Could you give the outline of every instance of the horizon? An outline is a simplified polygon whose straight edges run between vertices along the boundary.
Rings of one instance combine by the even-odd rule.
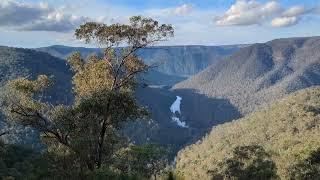
[[[108,24],[115,23],[127,23],[130,16],[141,15],[155,19],[161,23],[172,24],[175,29],[175,37],[171,40],[165,43],[157,44],[157,46],[181,46],[185,45],[204,46],[216,46],[261,43],[281,38],[320,36],[319,28],[320,12],[320,3],[316,0],[307,0],[303,2],[296,0],[217,0],[219,1],[206,0],[199,2],[195,0],[153,0],[145,2],[140,0],[134,2],[127,0],[110,0],[106,1],[100,0],[81,0],[76,4],[70,0],[2,0],[0,3],[0,44],[5,46],[29,48],[34,48],[45,47],[55,45],[61,45],[75,47],[94,47],[94,45],[87,45],[75,39],[73,33],[78,26],[88,21],[94,21]]]
[[[265,41],[261,42],[257,42],[244,44],[224,44],[218,45],[220,44],[214,45],[210,45],[192,44],[186,44],[168,45],[154,45],[146,47],[147,48],[167,47],[176,47],[189,46],[210,47],[214,47],[233,46],[250,46],[254,44],[262,44],[276,40],[287,39],[305,38],[309,38],[320,37],[320,35],[318,36],[308,36],[302,37],[304,36],[296,37],[290,37],[278,38]],[[0,44],[0,47],[18,48],[33,49],[38,49],[42,48],[58,46],[63,47],[77,48],[96,49],[103,49],[103,47],[96,47],[93,45],[86,46],[86,44],[85,44],[82,46],[76,46],[59,44],[55,44],[46,46],[32,47],[13,46],[11,46]],[[125,46],[120,46],[123,47],[127,47]]]

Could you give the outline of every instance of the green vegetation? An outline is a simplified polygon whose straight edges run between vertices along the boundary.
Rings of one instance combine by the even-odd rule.
[[[263,180],[264,179],[277,179],[276,171],[276,167],[274,163],[270,158],[270,154],[266,153],[262,146],[252,145],[250,146],[242,146],[236,147],[233,151],[232,157],[228,158],[219,164],[217,169],[212,171],[207,172],[212,176],[213,179],[237,179],[242,180],[259,179]]]
[[[135,176],[139,175],[145,177],[149,178],[157,179],[158,176],[164,173],[165,173],[165,169],[168,164],[167,153],[165,149],[154,145],[143,145],[141,146],[132,146],[129,148],[119,152],[119,161],[116,166],[119,170],[120,168],[122,172],[126,172]]]
[[[41,133],[41,137],[47,148],[45,158],[47,158],[54,176],[64,179],[95,178],[114,178],[118,175],[140,177],[140,178],[157,177],[166,164],[162,157],[161,149],[153,147],[140,147],[130,146],[128,140],[119,134],[125,122],[144,119],[148,114],[145,108],[138,105],[134,97],[135,89],[139,74],[148,70],[149,66],[145,65],[141,59],[135,54],[138,50],[156,42],[165,40],[173,35],[173,28],[169,25],[161,24],[151,19],[135,16],[130,19],[130,25],[116,24],[108,25],[89,22],[77,29],[75,34],[78,39],[84,40],[88,43],[93,41],[106,46],[103,57],[91,56],[85,61],[79,53],[72,54],[68,61],[74,74],[72,81],[75,99],[71,105],[59,104],[53,104],[46,100],[47,92],[54,84],[51,78],[46,75],[39,75],[34,81],[24,77],[11,80],[7,83],[1,104],[4,114],[9,121],[25,126],[32,127]],[[130,157],[131,161],[123,162],[134,168],[125,169],[117,168],[117,162],[122,156]],[[114,50],[124,43],[129,46],[120,52]],[[129,149],[128,153],[119,153],[125,149]]]
[[[73,98],[71,85],[72,75],[70,70],[70,67],[66,65],[66,62],[62,60],[49,55],[46,53],[39,52],[27,49],[17,48],[4,47],[0,47],[0,95],[4,93],[3,86],[9,81],[21,77],[27,77],[31,79],[35,79],[38,75],[43,74],[49,76],[53,80],[55,84],[54,88],[50,88],[46,93],[46,96],[42,96],[42,99],[49,101],[54,104],[66,104],[74,99]],[[7,143],[32,144],[34,148],[40,149],[42,145],[39,142],[39,135],[37,131],[33,131],[32,128],[27,128],[20,126],[13,126],[13,124],[10,124],[10,133],[7,133],[3,138]],[[9,123],[4,123],[5,119],[1,111],[0,116],[0,133],[9,131],[8,130],[3,128],[8,128]]]
[[[50,89],[48,93],[51,99],[55,99],[55,101],[62,103],[66,103],[66,99],[71,100],[71,94],[70,90],[71,86],[71,81],[72,76],[69,69],[69,66],[67,66],[65,61],[54,57],[46,53],[39,52],[27,49],[4,47],[0,47],[0,87],[4,86],[9,80],[15,79],[19,77],[26,77],[34,79],[39,75],[46,75],[52,77],[55,82],[55,90]]]
[[[219,123],[239,116],[239,112],[229,103],[229,99],[244,113],[249,112],[257,106],[293,91],[316,84],[318,80],[314,64],[319,59],[316,55],[305,63],[304,67],[292,73],[293,69],[286,66],[289,62],[281,64],[281,60],[293,53],[291,46],[298,52],[300,47],[294,44],[303,44],[304,48],[314,50],[313,39],[294,39],[281,45],[288,54],[281,54],[282,50],[277,46],[277,42],[271,42],[266,45],[257,44],[235,55],[204,72],[205,80],[200,79],[197,83],[204,84],[206,79],[213,80],[209,89],[229,94],[231,97],[220,94],[222,98],[211,102],[208,97],[195,95],[187,90],[174,91],[186,96],[183,101],[195,106],[186,108],[190,112],[198,112],[188,116],[198,120],[198,113],[205,120],[187,122],[190,127],[179,131],[169,122],[162,127],[157,127],[157,123],[144,120],[150,119],[148,110],[136,101],[136,96],[142,96],[150,102],[157,103],[152,110],[162,117],[170,117],[169,107],[172,96],[155,88],[147,95],[136,91],[142,74],[151,68],[137,53],[146,47],[160,41],[166,40],[172,36],[174,32],[171,25],[161,24],[152,19],[135,16],[130,19],[130,24],[114,24],[108,25],[90,22],[79,27],[75,33],[77,38],[88,43],[95,43],[106,46],[102,54],[88,56],[85,60],[80,52],[72,54],[68,59],[69,66],[62,60],[54,58],[46,54],[23,49],[0,48],[5,57],[0,57],[0,77],[1,95],[0,107],[6,119],[12,124],[30,128],[41,134],[41,141],[45,147],[38,148],[7,144],[0,142],[0,178],[7,179],[129,179],[135,180],[154,179],[233,179],[237,180],[298,179],[319,179],[320,173],[320,88],[307,89],[294,94],[244,118],[215,127],[210,134],[201,141],[184,149],[178,154],[176,168],[172,171],[168,161],[172,155],[172,151],[182,146],[174,142],[187,142],[189,137],[198,138],[211,122],[212,114],[220,118]],[[143,144],[151,139],[169,145],[165,148],[151,144]],[[228,87],[230,92],[224,87],[229,82],[241,83],[241,87]],[[169,115],[156,109],[161,106],[166,106]],[[11,131],[1,129],[0,137],[6,136]],[[185,73],[199,71],[191,66]],[[251,96],[256,99],[247,99],[251,92],[261,93]],[[306,53],[297,54],[297,58],[304,59]],[[159,77],[148,77],[154,81],[161,82]],[[275,83],[289,77],[291,77],[275,87]],[[215,88],[211,86],[218,82],[224,84]],[[154,96],[158,96],[162,100],[154,102]],[[260,87],[274,88],[258,91]],[[210,117],[201,112],[211,112]],[[271,72],[265,77],[261,76],[266,72]],[[251,101],[242,107],[244,101]],[[234,69],[243,64],[242,69]],[[226,81],[218,78],[228,77]],[[128,47],[120,48],[124,43]],[[171,135],[180,133],[180,137]],[[172,79],[174,84],[179,79]],[[206,89],[201,92],[209,94]],[[267,93],[268,97],[260,98]],[[137,145],[132,140],[138,140]],[[203,104],[200,108],[196,104]],[[131,135],[131,140],[126,135]]]
[[[40,154],[27,147],[14,145],[6,145],[0,142],[0,177],[3,179],[28,179],[32,180],[45,179],[51,180],[58,179],[102,179],[112,179],[119,180],[130,179],[134,180],[143,179],[147,179],[145,175],[134,174],[130,171],[126,173],[121,172],[111,171],[110,169],[104,168],[98,169],[100,170],[91,171],[83,169],[82,172],[72,169],[72,167],[67,167],[73,164],[67,164],[65,157],[62,158],[53,153],[48,152]],[[151,171],[143,171],[143,173],[151,173]],[[123,162],[123,165],[129,162]]]
[[[34,152],[29,148],[20,146],[12,145],[6,145],[0,142],[0,176],[4,179],[40,179],[49,175],[48,163],[44,159],[40,158],[39,152]]]
[[[292,179],[308,179],[312,180],[319,179],[320,177],[320,149],[317,150],[312,152],[308,155],[310,156],[303,160],[302,160],[296,164],[291,167],[289,172],[291,180]]]
[[[241,114],[246,115],[287,95],[296,91],[316,85],[320,85],[319,73],[320,45],[320,37],[305,37],[301,38],[294,38],[278,39],[264,43],[257,43],[241,49],[230,56],[209,66],[208,68],[194,76],[191,77],[186,80],[175,85],[173,89],[192,89],[213,98],[222,98],[226,99],[239,110]]]
[[[107,179],[118,180],[141,180],[153,178],[154,179],[167,179],[169,178],[178,180],[182,179],[175,175],[166,168],[167,163],[166,152],[163,148],[155,145],[134,146],[121,150],[117,156],[117,160],[113,166],[113,170],[105,167],[92,171],[83,169],[82,173],[69,166],[73,165],[66,156],[57,156],[56,153],[49,152],[39,153],[26,146],[10,145],[0,142],[0,179],[28,179],[32,180],[45,179],[51,180],[60,179],[72,179],[76,180],[81,179],[99,179],[103,180]]]
[[[320,147],[320,126],[319,122],[320,106],[320,88],[311,88],[293,94],[283,99],[276,102],[272,105],[249,115],[242,119],[214,127],[211,132],[201,141],[184,149],[178,154],[176,171],[187,179],[211,179],[213,174],[207,172],[215,172],[219,170],[224,173],[227,172],[220,167],[228,168],[232,167],[232,163],[243,163],[234,153],[237,147],[257,145],[262,147],[266,152],[263,163],[268,165],[267,172],[271,172],[274,170],[271,161],[275,163],[277,171],[276,175],[283,179],[290,179],[290,177],[303,177],[303,174],[314,174],[319,173],[319,161],[310,160],[310,157],[320,157],[311,154]],[[256,155],[247,159],[251,161],[262,158]],[[245,170],[250,164],[244,166],[240,165],[240,169]],[[293,173],[291,169],[297,169]],[[291,167],[296,164],[295,168]],[[313,162],[312,164],[307,162]],[[300,167],[306,165],[306,167]],[[260,149],[259,151],[264,152]]]

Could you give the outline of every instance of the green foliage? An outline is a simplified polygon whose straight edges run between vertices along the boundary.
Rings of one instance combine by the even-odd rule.
[[[93,172],[87,172],[89,173],[85,175],[85,179],[103,180],[109,179],[116,180],[146,180],[148,179],[144,177],[139,175],[132,175],[120,173],[114,173],[116,172],[109,170],[111,169],[102,169],[104,168],[96,170]],[[83,178],[83,177],[84,176],[80,177]]]
[[[18,48],[4,47],[0,47],[0,107],[2,108],[1,96],[5,93],[4,86],[11,80],[19,78],[20,79],[36,79],[38,75],[44,74],[48,76],[53,83],[54,80],[55,86],[52,88],[48,88],[45,92],[41,92],[41,99],[56,104],[62,103],[65,104],[72,101],[71,80],[72,76],[70,71],[64,60],[52,56],[46,53],[39,52],[34,50]],[[0,113],[0,128],[5,128],[4,131],[10,130],[10,132],[1,138],[7,143],[29,144],[33,143],[33,147],[38,149],[42,146],[38,137],[38,132],[31,129],[8,122],[2,113]],[[12,96],[13,100],[16,97]]]
[[[320,88],[314,87],[315,88],[306,89],[293,94],[259,111],[253,113],[242,119],[214,127],[211,132],[203,140],[180,151],[177,158],[176,170],[188,178],[193,179],[210,179],[211,177],[207,172],[213,170],[219,169],[220,162],[224,162],[224,158],[233,154],[233,150],[239,146],[259,145],[263,147],[277,167],[277,174],[280,179],[290,179],[290,174],[291,166],[298,163],[302,159],[306,159],[310,153],[320,147],[319,111],[320,103]]]
[[[320,178],[320,149],[316,150],[318,151],[314,151],[310,153],[309,157],[299,162],[288,169],[288,173],[290,174],[290,179],[294,180],[296,179],[311,180],[315,180]]]
[[[103,178],[114,175],[100,170],[105,169],[110,170],[116,159],[116,154],[127,146],[127,141],[125,137],[120,136],[120,131],[125,122],[144,119],[148,114],[145,108],[138,105],[134,97],[134,93],[138,75],[149,68],[135,53],[140,49],[158,41],[164,40],[168,37],[173,35],[173,28],[169,25],[160,25],[155,20],[139,17],[131,17],[129,25],[122,25],[118,24],[108,25],[93,23],[87,23],[76,30],[76,36],[80,39],[84,39],[88,42],[94,39],[107,46],[103,57],[91,56],[85,61],[81,58],[81,54],[77,53],[68,58],[74,74],[72,82],[74,86],[75,100],[72,105],[59,104],[55,105],[44,99],[43,95],[53,83],[46,75],[39,75],[34,81],[27,78],[20,78],[8,81],[1,105],[7,118],[22,125],[32,127],[41,133],[43,142],[48,146],[46,157],[52,166],[51,171],[57,177],[64,179],[95,176]],[[143,148],[133,148],[130,154],[138,169],[135,175],[150,176],[149,171],[145,172],[146,163],[151,163],[151,172],[156,176],[164,165],[160,159],[160,150],[148,147]],[[120,52],[114,51],[124,42],[129,46]]]
[[[177,173],[176,173],[173,171],[168,171],[165,177],[161,179],[168,180],[185,180],[185,178]]]
[[[48,171],[49,164],[39,155],[39,152],[35,152],[29,148],[15,145],[6,145],[2,143],[0,145],[0,177],[7,179],[41,179],[48,176],[49,172]]]
[[[134,16],[130,18],[130,25],[122,24],[115,24],[109,25],[101,24],[93,22],[89,22],[81,26],[77,29],[75,34],[77,38],[86,40],[86,42],[90,42],[94,39],[100,44],[104,44],[108,47],[119,46],[119,44],[127,44],[130,46],[145,46],[145,44],[149,44],[163,39],[164,38],[169,38],[173,35],[174,31],[171,25],[161,24],[154,20],[150,18],[146,18],[139,16]]]
[[[31,81],[26,78],[19,78],[11,81],[8,85],[12,88],[23,93],[27,95],[31,95],[37,93],[38,93],[50,87],[52,83],[50,79],[47,76],[43,75],[39,75],[35,81]]]
[[[234,149],[232,157],[228,158],[219,164],[217,171],[209,171],[213,179],[228,179],[249,180],[259,179],[264,180],[273,179],[277,179],[275,163],[271,160],[270,155],[266,153],[262,146],[253,145],[251,146],[239,146]]]
[[[70,91],[71,87],[71,74],[69,68],[66,64],[64,60],[57,58],[46,53],[39,52],[34,50],[18,48],[0,47],[0,87],[4,86],[8,81],[18,78],[25,77],[29,79],[36,79],[38,75],[46,75],[54,78],[49,78],[54,81],[55,85],[54,89],[49,89],[47,95],[53,103],[66,103],[66,99],[72,100]]]
[[[14,179],[18,180],[27,179],[33,180],[44,179],[52,180],[57,179],[67,179],[73,180],[86,179],[103,180],[107,179],[122,180],[141,180],[146,179],[142,176],[129,174],[119,173],[115,172],[108,168],[102,168],[92,171],[86,170],[82,170],[78,167],[74,165],[73,158],[66,156],[60,156],[55,153],[45,153],[41,154],[30,149],[26,147],[14,145],[6,145],[2,143],[0,145],[0,179]]]
[[[168,176],[167,180],[174,180],[175,179],[174,176],[173,172],[170,171],[168,175]]]
[[[120,171],[126,174],[138,175],[142,175],[144,177],[157,179],[157,177],[161,175],[168,164],[167,156],[167,152],[164,148],[154,145],[146,144],[148,145],[134,146],[134,145],[120,152],[119,151],[118,158],[119,160],[116,166]]]

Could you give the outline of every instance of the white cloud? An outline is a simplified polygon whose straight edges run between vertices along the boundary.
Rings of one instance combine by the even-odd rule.
[[[216,25],[221,26],[242,25],[246,25],[261,24],[264,20],[273,16],[281,11],[281,8],[278,2],[274,1],[271,1],[263,4],[258,2],[254,0],[237,0],[235,4],[231,6],[231,7],[223,16],[219,17],[216,18]]]
[[[237,0],[224,14],[223,16],[217,17],[216,16],[215,21],[216,25],[221,26],[245,26],[257,24],[263,24],[266,22],[271,21],[271,27],[286,27],[295,25],[305,18],[302,17],[308,14],[317,14],[319,11],[319,7],[307,8],[305,6],[297,5],[287,8],[282,8],[279,1],[272,0],[265,3],[258,2],[257,0]]]
[[[54,12],[50,14],[45,18],[43,18],[33,23],[29,24],[23,26],[18,28],[19,30],[30,31],[47,31],[66,32],[71,31],[73,30],[81,24],[85,22],[90,20],[91,19],[85,17],[72,15],[64,14],[61,12]]]
[[[292,26],[297,24],[303,19],[302,16],[306,14],[314,14],[316,8],[305,8],[307,7],[296,5],[298,6],[293,6],[284,11],[280,17],[278,17],[274,18],[271,22],[271,26],[274,27],[285,27]]]
[[[61,10],[50,7],[45,3],[34,4],[28,3],[23,3],[12,0],[0,0],[0,27],[4,27],[22,31],[47,31],[64,32],[73,30],[78,26],[90,18],[80,16],[76,16],[71,14],[64,13],[65,9]]]
[[[22,24],[31,23],[33,20],[38,19],[43,16],[44,16],[51,11],[48,6],[42,3],[40,4],[34,5],[22,3],[14,2],[16,1],[6,0],[1,0],[0,3],[0,25],[3,26],[8,26]]]
[[[272,26],[275,27],[286,27],[294,25],[298,23],[298,18],[294,16],[292,17],[282,17],[274,18],[271,23]]]
[[[152,15],[150,16],[155,16],[159,17],[164,16],[184,16],[189,14],[194,10],[194,6],[191,4],[183,4],[183,5],[176,7],[173,8],[157,9],[148,10],[147,13],[148,14]]]
[[[169,14],[180,15],[185,15],[191,13],[193,10],[193,5],[189,4],[184,4],[171,10],[169,10]]]
[[[288,17],[298,16],[304,14],[308,12],[308,10],[303,6],[294,6],[292,7],[291,7],[284,12],[283,15],[283,16]]]

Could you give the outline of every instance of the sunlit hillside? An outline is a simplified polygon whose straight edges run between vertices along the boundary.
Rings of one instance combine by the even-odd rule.
[[[320,88],[316,87],[300,91],[274,103],[273,105],[253,113],[242,119],[222,125],[213,128],[211,132],[201,141],[184,149],[178,154],[177,161],[177,171],[183,174],[186,179],[210,179],[210,175],[207,172],[216,168],[219,162],[228,157],[229,157],[235,147],[240,146],[253,144],[262,146],[271,154],[272,160],[276,163],[278,175],[283,179],[288,179],[288,174],[290,170],[290,166],[307,157],[311,151],[315,150],[320,147],[320,109]]]

